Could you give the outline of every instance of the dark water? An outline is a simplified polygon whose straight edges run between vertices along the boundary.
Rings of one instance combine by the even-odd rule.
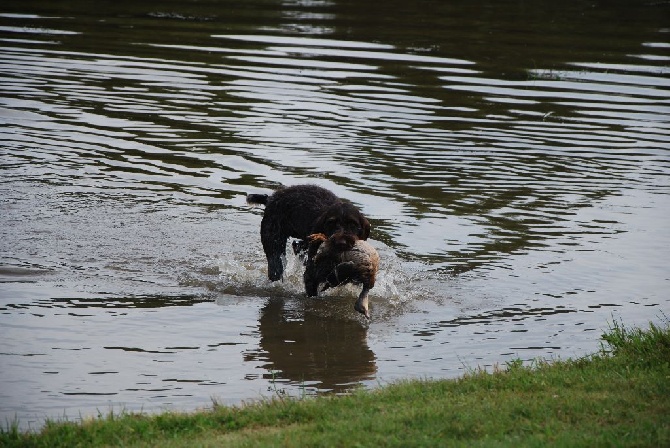
[[[233,404],[279,394],[345,393],[356,386],[372,387],[406,377],[454,377],[473,367],[502,365],[509,360],[582,356],[599,348],[598,336],[614,318],[632,326],[665,320],[670,308],[670,3],[650,1],[468,1],[372,2],[316,0],[215,2],[2,2],[0,19],[0,417],[37,428],[44,418],[76,418],[116,410],[194,409],[218,402]],[[285,282],[269,284],[258,231],[262,211],[245,206],[245,194],[301,182],[320,184],[355,202],[373,221],[372,241],[382,256],[380,279],[371,296],[372,321],[368,326],[352,309],[357,290],[343,288],[317,300],[303,298],[299,263],[292,258]]]

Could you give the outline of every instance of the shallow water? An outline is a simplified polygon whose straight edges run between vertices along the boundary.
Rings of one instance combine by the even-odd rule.
[[[270,396],[339,393],[409,377],[451,378],[477,366],[488,368],[511,360],[581,356],[598,349],[600,334],[614,318],[632,326],[665,320],[669,312],[670,182],[670,29],[664,21],[670,11],[664,3],[617,2],[603,6],[577,1],[556,5],[552,2],[386,2],[381,9],[363,1],[259,1],[235,2],[117,2],[93,8],[89,2],[10,4],[0,5],[0,336],[0,417],[34,429],[46,418],[75,418],[120,410],[190,410],[217,402],[235,404]],[[357,291],[346,287],[312,300],[302,295],[300,263],[291,257],[284,282],[269,283],[258,231],[263,210],[245,205],[246,194],[302,182],[317,183],[356,203],[373,222],[372,241],[382,256],[381,276],[371,295],[372,321],[368,324],[352,310]]]

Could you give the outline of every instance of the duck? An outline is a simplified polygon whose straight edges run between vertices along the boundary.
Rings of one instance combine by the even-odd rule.
[[[376,249],[365,240],[356,239],[351,248],[344,250],[330,238],[321,233],[308,235],[308,256],[305,263],[306,267],[304,275],[305,285],[310,284],[315,289],[321,286],[321,292],[331,288],[350,283],[362,285],[362,289],[354,305],[354,310],[362,314],[366,319],[370,320],[369,303],[369,292],[374,286],[379,267],[380,258]]]

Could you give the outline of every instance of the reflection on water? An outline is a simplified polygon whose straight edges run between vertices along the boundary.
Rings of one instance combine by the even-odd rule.
[[[670,118],[668,5],[662,3],[601,5],[578,1],[558,5],[553,2],[387,2],[383,11],[365,2],[329,1],[174,2],[158,6],[142,2],[90,6],[90,2],[10,4],[0,6],[0,333],[5,344],[0,354],[0,414],[34,426],[44,417],[89,415],[108,406],[150,410],[207,406],[211,397],[229,404],[259,398],[279,389],[292,394],[342,393],[358,385],[370,386],[405,377],[451,377],[474,365],[488,367],[513,358],[572,356],[596,350],[598,333],[614,317],[634,326],[668,313],[669,180]],[[356,293],[342,288],[315,300],[303,298],[300,262],[291,258],[284,283],[269,284],[258,231],[262,211],[246,207],[245,194],[306,181],[322,185],[355,202],[373,222],[373,243],[383,257],[380,278],[371,295],[372,322],[366,326],[351,308]]]
[[[322,391],[344,391],[361,381],[374,378],[375,368],[373,352],[369,349],[366,339],[367,329],[360,323],[350,318],[343,318],[331,311],[325,315],[311,310],[299,310],[288,308],[282,300],[270,300],[261,310],[259,321],[259,349],[245,353],[245,360],[266,361],[263,368],[270,372],[263,375],[267,378],[283,378],[302,385],[308,389],[312,386]],[[310,306],[328,307],[321,301],[311,301]]]

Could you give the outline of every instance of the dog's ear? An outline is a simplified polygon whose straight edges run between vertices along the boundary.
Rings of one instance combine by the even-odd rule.
[[[323,234],[327,233],[325,227],[325,222],[330,216],[329,212],[331,208],[329,208],[318,217],[312,226],[312,230],[313,234]]]
[[[360,239],[365,240],[367,240],[369,237],[371,226],[369,222],[365,217],[361,216],[361,226],[362,232],[361,230],[362,235],[360,235]]]

